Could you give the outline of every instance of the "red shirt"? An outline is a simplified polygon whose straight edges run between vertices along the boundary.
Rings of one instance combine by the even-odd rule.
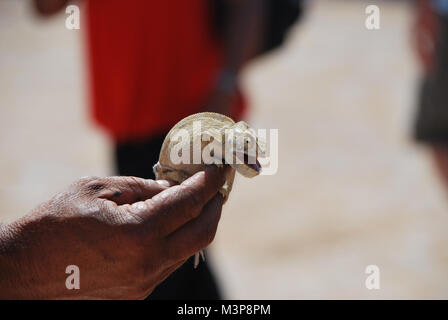
[[[208,0],[135,0],[131,1],[115,0],[93,0],[87,2],[88,45],[91,89],[90,93],[94,120],[117,140],[125,140],[147,138],[154,134],[168,130],[178,121],[188,115],[204,110],[204,104],[214,85],[220,68],[222,57],[219,43],[214,37]],[[236,105],[232,107],[231,116],[239,119],[245,107],[242,99],[238,99]]]

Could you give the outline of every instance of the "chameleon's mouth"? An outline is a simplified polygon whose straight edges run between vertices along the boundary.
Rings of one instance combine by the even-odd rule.
[[[255,171],[258,173],[260,173],[262,169],[261,165],[256,157],[249,156],[248,154],[244,153],[244,157],[245,158],[241,159],[241,155],[239,158],[243,161],[246,166]]]
[[[249,167],[259,173],[261,172],[261,166],[258,160],[257,159],[255,164],[247,164]]]

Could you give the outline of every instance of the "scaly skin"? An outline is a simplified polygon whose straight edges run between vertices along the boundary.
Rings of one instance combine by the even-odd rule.
[[[244,176],[252,178],[261,172],[261,168],[257,160],[257,155],[264,156],[265,148],[265,142],[257,137],[254,130],[249,127],[248,124],[242,121],[236,123],[230,118],[221,114],[209,112],[204,112],[191,115],[178,122],[170,131],[167,135],[162,146],[159,158],[159,162],[153,168],[157,180],[163,179],[172,181],[176,183],[181,183],[189,177],[197,172],[202,170],[208,165],[230,165],[232,168],[226,182],[219,192],[223,195],[225,203],[227,200],[234,181],[235,171],[237,171]],[[202,155],[204,150],[210,155],[210,149],[205,148],[214,148],[216,152],[212,153],[211,161],[212,159],[214,164],[204,163],[205,159],[199,158],[199,163],[193,164],[194,145],[200,147],[196,155]],[[189,163],[173,163],[171,155],[173,151],[179,155],[179,150],[185,150],[189,152]],[[230,148],[229,144],[224,148],[227,139],[228,144],[233,140],[236,149],[242,151],[238,154],[234,148]],[[199,255],[201,252],[195,255],[195,268],[199,260]],[[233,139],[229,135],[225,135],[227,129],[233,132]],[[180,137],[179,133],[188,134],[188,139]],[[248,155],[253,162],[246,163]],[[237,157],[242,160],[246,157],[246,161],[236,161]],[[224,157],[226,151],[229,153]],[[200,128],[197,126],[200,122]]]
[[[194,164],[193,161],[194,143],[195,139],[201,139],[197,144],[200,148],[198,154],[202,154],[203,150],[209,145],[217,146],[215,150],[219,149],[221,154],[218,154],[212,159],[223,164],[229,164],[232,168],[228,179],[226,183],[220,191],[226,200],[232,188],[235,170],[239,172],[244,176],[252,178],[260,173],[261,167],[255,167],[242,162],[236,162],[235,154],[235,150],[224,150],[225,142],[225,130],[233,130],[234,140],[237,139],[252,139],[256,144],[258,155],[264,156],[265,143],[255,136],[255,131],[242,121],[236,123],[230,118],[217,113],[205,112],[191,115],[178,122],[170,131],[167,135],[162,146],[159,158],[159,162],[154,166],[154,171],[157,179],[162,179],[169,180],[180,183],[197,172],[203,170],[206,164],[201,156],[200,163]],[[171,156],[172,150],[182,150],[183,147],[190,152],[188,159],[191,163],[173,163]],[[230,152],[234,163],[227,163],[223,156],[225,151]],[[188,135],[189,139],[179,139],[182,137],[176,136],[183,128]],[[245,142],[242,151],[245,155],[249,154],[249,145]],[[200,128],[193,125],[196,120],[200,124]]]

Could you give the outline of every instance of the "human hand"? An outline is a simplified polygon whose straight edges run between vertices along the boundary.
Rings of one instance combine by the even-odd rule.
[[[191,177],[180,185],[168,187],[155,181],[131,177],[83,178],[72,185],[64,192],[38,207],[29,215],[0,229],[0,296],[4,298],[32,299],[67,298],[131,299],[144,298],[150,294],[154,288],[195,253],[205,248],[214,238],[222,207],[222,197],[217,193],[225,181],[225,170],[212,167]],[[65,284],[67,276],[66,267],[70,265],[76,265],[80,271],[80,290],[68,290]]]

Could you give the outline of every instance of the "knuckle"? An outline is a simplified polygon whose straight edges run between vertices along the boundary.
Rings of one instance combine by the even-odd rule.
[[[98,181],[102,178],[100,178],[95,176],[84,176],[86,177],[81,177],[77,182],[77,184],[84,185],[86,186],[87,185],[93,182]]]
[[[137,188],[141,187],[141,182],[140,178],[135,177],[131,176],[130,177],[126,177],[126,182],[128,187],[134,190]]]
[[[145,193],[145,180],[140,178],[134,177],[127,177],[127,181],[126,185],[129,190],[136,196],[136,200],[139,201],[143,200],[143,196]]]
[[[97,193],[101,191],[105,188],[105,183],[104,179],[96,177],[86,177],[79,180],[79,184],[84,191],[88,194],[93,194]]]
[[[81,184],[85,184],[93,180],[99,179],[98,177],[94,176],[84,176],[80,178],[79,178],[77,182]]]

